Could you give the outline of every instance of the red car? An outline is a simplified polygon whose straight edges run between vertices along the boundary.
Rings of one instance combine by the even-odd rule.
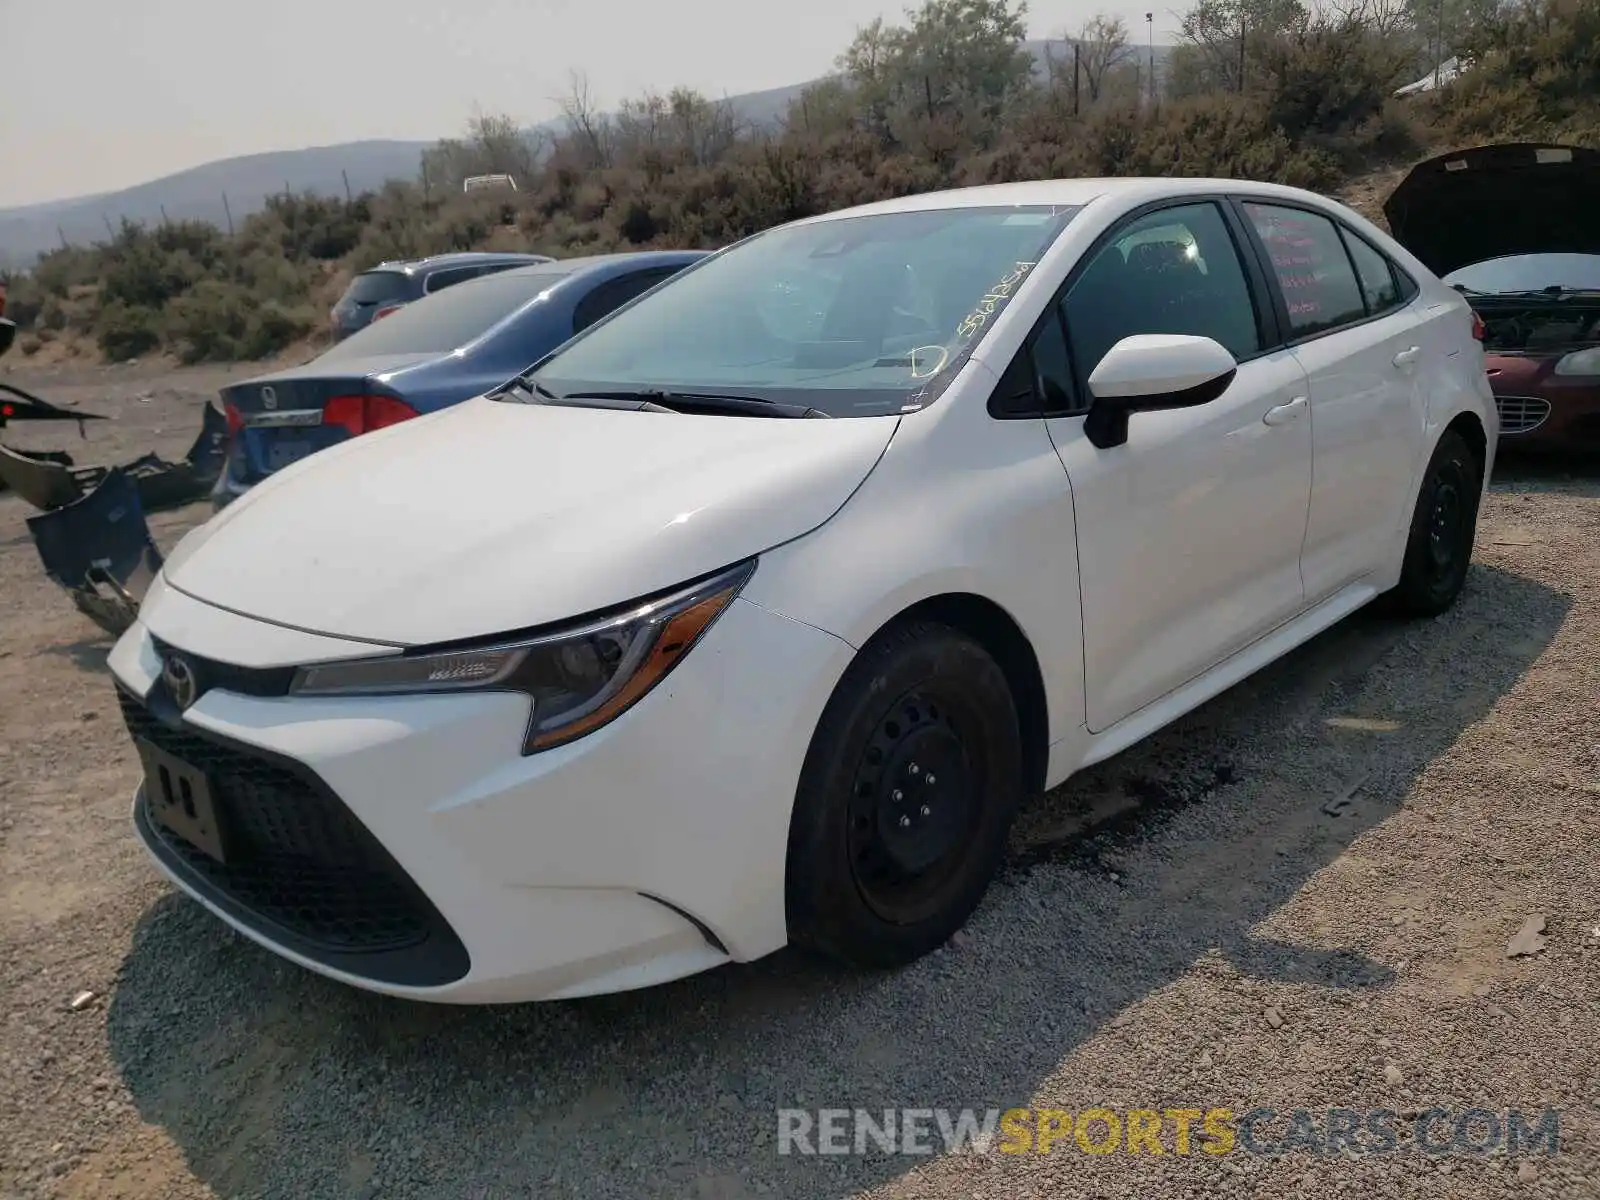
[[[15,338],[16,332],[15,323],[4,317],[6,302],[6,288],[4,283],[0,281],[0,354],[4,354],[10,347]]]
[[[1415,167],[1385,203],[1384,212],[1394,236],[1470,301],[1481,322],[1487,370],[1500,413],[1502,449],[1600,453],[1600,151],[1580,147],[1502,143],[1438,156]]]

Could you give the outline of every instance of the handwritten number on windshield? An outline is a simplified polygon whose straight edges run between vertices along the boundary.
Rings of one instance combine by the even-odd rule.
[[[927,379],[932,377],[945,367],[949,360],[950,354],[946,347],[939,345],[929,345],[914,348],[908,356],[911,374],[914,379]]]
[[[989,319],[998,312],[1036,263],[1018,261],[1010,272],[988,290],[975,307],[956,327],[956,340],[964,340],[972,337],[985,327]]]

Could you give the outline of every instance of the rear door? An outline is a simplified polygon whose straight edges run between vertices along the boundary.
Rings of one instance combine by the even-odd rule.
[[[1314,475],[1301,560],[1307,603],[1314,604],[1383,567],[1392,547],[1397,521],[1409,518],[1411,489],[1426,430],[1428,357],[1439,352],[1426,334],[1429,314],[1420,304],[1405,302],[1417,289],[1374,246],[1328,214],[1284,203],[1242,199],[1238,206],[1270,273],[1280,321],[1288,343],[1309,378]]]

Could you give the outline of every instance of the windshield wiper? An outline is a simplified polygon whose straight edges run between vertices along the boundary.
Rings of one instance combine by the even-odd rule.
[[[1558,299],[1580,296],[1593,296],[1600,293],[1600,289],[1589,287],[1574,288],[1561,285],[1551,285],[1544,288],[1493,292],[1485,292],[1467,288],[1462,285],[1455,285],[1461,291],[1492,298],[1533,299],[1533,298]]]
[[[634,405],[651,411],[696,412],[715,412],[777,418],[829,418],[830,414],[813,407],[779,402],[756,397],[704,392],[684,392],[648,389],[571,393],[556,402],[607,401]]]
[[[527,376],[516,376],[504,388],[518,388],[530,397],[526,402],[546,405],[631,411],[646,411],[672,413],[676,411],[643,397],[623,394],[608,395],[559,396]],[[505,389],[501,389],[496,395],[503,395]]]

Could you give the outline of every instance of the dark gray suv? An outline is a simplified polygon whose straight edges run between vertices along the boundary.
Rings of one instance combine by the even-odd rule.
[[[552,257],[531,254],[487,252],[461,252],[443,254],[412,261],[385,262],[356,276],[330,313],[334,341],[338,342],[407,303],[460,282],[512,268],[552,262]]]

